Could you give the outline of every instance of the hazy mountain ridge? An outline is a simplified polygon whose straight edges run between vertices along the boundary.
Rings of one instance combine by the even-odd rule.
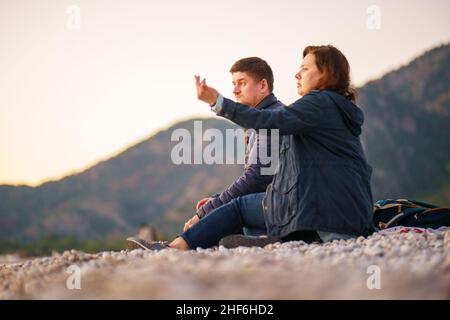
[[[193,121],[186,121],[158,133],[150,138],[131,147],[113,158],[103,161],[83,172],[54,182],[50,182],[34,188],[23,186],[18,187],[0,186],[0,210],[2,217],[0,224],[0,238],[36,238],[48,233],[93,238],[101,238],[107,236],[120,236],[135,232],[140,223],[147,222],[158,226],[165,232],[174,232],[175,227],[179,229],[182,221],[194,214],[195,202],[201,198],[218,192],[226,185],[232,182],[242,171],[242,165],[176,165],[171,162],[170,154],[172,148],[177,142],[171,142],[170,138],[174,128],[184,128],[193,132]],[[213,119],[203,120],[204,130],[214,127],[223,131],[227,128],[236,128],[231,122]]]
[[[193,119],[175,125],[80,173],[34,187],[0,185],[0,239],[35,239],[48,234],[71,235],[81,238],[98,239],[112,237],[121,237],[134,232],[139,225],[144,222],[155,225],[158,230],[173,235],[180,230],[184,221],[192,215],[195,202],[201,198],[221,191],[233,181],[242,171],[242,165],[175,165],[170,160],[171,149],[178,142],[171,142],[171,134],[177,128],[185,128],[193,134]],[[449,182],[450,178],[450,86],[450,45],[444,45],[428,51],[407,65],[389,73],[380,79],[368,83],[359,89],[358,105],[364,110],[365,118],[362,138],[369,162],[374,168],[372,183],[375,200],[386,197],[398,197],[417,198],[426,195],[440,194],[439,205],[450,204]],[[203,119],[203,131],[210,127],[223,130],[237,127],[228,121],[216,119]]]
[[[360,98],[358,103],[365,112],[365,120],[362,137],[365,145],[368,158],[374,169],[372,184],[373,184],[375,197],[415,197],[433,193],[445,186],[450,179],[450,117],[450,45],[444,45],[428,51],[408,64],[390,73],[378,80],[370,82],[359,89]],[[443,199],[447,204],[450,199]]]

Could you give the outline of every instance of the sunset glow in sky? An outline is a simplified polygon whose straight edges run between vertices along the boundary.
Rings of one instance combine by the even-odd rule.
[[[313,1],[285,0],[208,1],[204,0],[179,1],[119,0],[0,0],[0,183],[36,185],[86,168],[117,153],[175,122],[189,118],[213,116],[206,105],[196,100],[193,74],[205,76],[209,84],[231,98],[231,77],[228,71],[233,62],[242,57],[259,56],[271,64],[275,77],[275,95],[287,105],[298,98],[294,76],[300,66],[302,49],[309,44],[332,44],[342,50],[350,62],[354,83],[359,86],[405,64],[425,51],[450,40],[450,0],[346,1],[317,0]],[[374,4],[380,11],[379,28],[373,27],[373,16],[367,9]]]

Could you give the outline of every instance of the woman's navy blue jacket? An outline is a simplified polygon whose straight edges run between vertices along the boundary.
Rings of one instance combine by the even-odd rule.
[[[340,233],[358,236],[367,236],[375,231],[372,221],[372,211],[373,201],[370,183],[372,168],[367,162],[360,140],[361,129],[364,119],[363,111],[343,96],[332,91],[313,90],[289,106],[270,110],[257,110],[225,98],[218,107],[217,114],[228,119],[245,128],[262,129],[278,129],[282,139],[280,150],[279,166],[271,184],[267,188],[263,206],[268,234],[272,236],[285,236],[292,232],[302,230],[315,230]]]

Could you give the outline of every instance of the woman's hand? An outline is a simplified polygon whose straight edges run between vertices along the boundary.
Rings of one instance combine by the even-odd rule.
[[[200,80],[200,76],[195,75],[195,80],[197,92],[197,97],[198,99],[207,103],[211,105],[215,104],[219,95],[218,91],[213,88],[206,85],[206,78],[201,81]]]
[[[196,215],[194,215],[191,219],[186,222],[184,226],[183,231],[184,232],[186,231],[199,221],[201,219]]]

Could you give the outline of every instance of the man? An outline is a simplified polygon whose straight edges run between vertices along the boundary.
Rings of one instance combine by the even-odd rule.
[[[184,232],[213,210],[238,197],[253,193],[264,192],[274,176],[261,174],[261,169],[265,167],[270,167],[271,164],[262,164],[259,157],[262,154],[270,157],[271,143],[270,133],[266,135],[253,132],[248,138],[246,130],[246,149],[245,166],[243,174],[224,191],[211,197],[205,198],[199,201],[196,206],[197,212],[184,226]],[[234,87],[233,92],[237,102],[258,109],[272,110],[284,106],[273,94],[273,84],[274,80],[273,73],[267,62],[257,57],[250,57],[241,59],[234,63],[230,70],[232,77],[232,82]],[[244,234],[259,235],[266,233],[259,230],[251,230],[248,228],[244,228]]]

